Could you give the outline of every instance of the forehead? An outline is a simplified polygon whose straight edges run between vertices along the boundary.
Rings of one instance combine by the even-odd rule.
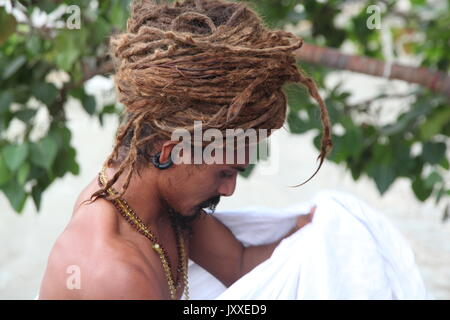
[[[178,154],[182,159],[181,163],[189,164],[215,164],[235,166],[239,169],[244,169],[250,164],[256,163],[257,153],[261,152],[259,142],[268,137],[251,135],[244,132],[233,136],[229,135],[225,137],[215,135],[209,136],[205,135],[191,136],[187,135],[187,138],[181,135],[182,140],[177,143],[172,152],[176,159]],[[222,134],[219,130],[215,129],[214,133]],[[180,155],[180,150],[184,151]]]
[[[210,146],[203,149],[203,163],[208,164],[221,164],[231,166],[238,168],[245,169],[249,164],[253,162],[256,154],[257,146],[255,145],[247,145],[235,147],[225,145],[220,147],[214,147]]]

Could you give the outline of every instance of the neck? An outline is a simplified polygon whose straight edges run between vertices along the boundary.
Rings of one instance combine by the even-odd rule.
[[[121,197],[123,199],[127,202],[136,215],[148,226],[152,226],[157,228],[166,220],[167,212],[160,195],[158,191],[157,180],[155,174],[150,169],[145,169],[140,171],[141,178],[135,173],[133,173],[126,191]],[[118,178],[112,187],[118,192],[120,193],[126,181],[126,177],[130,169],[126,169]],[[106,175],[109,181],[117,171],[118,168],[114,167],[107,167],[105,171]]]

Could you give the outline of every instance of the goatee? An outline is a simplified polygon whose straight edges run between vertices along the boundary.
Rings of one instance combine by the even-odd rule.
[[[194,214],[186,216],[178,212],[170,206],[166,204],[167,210],[170,219],[173,225],[177,226],[183,231],[188,231],[190,236],[193,236],[192,223],[201,216],[205,214],[212,215],[215,211],[217,206],[220,201],[220,196],[216,196],[205,201],[194,207]],[[207,209],[208,211],[203,210]]]

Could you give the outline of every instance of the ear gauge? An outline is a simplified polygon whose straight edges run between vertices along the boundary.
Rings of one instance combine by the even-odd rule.
[[[173,162],[170,156],[169,159],[169,160],[163,163],[160,163],[159,161],[161,153],[162,152],[158,152],[157,154],[152,157],[152,162],[155,167],[161,170],[167,169],[168,168],[172,166]]]

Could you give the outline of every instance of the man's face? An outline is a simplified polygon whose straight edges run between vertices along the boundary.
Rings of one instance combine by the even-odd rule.
[[[239,171],[245,171],[249,163],[249,155],[252,150],[247,146],[244,151],[244,161],[238,161],[237,155],[238,151],[234,151],[234,160],[225,162],[225,152],[223,152],[223,164],[212,163],[214,164],[182,164],[176,165],[170,170],[164,172],[165,177],[164,180],[163,195],[168,205],[177,212],[184,216],[194,216],[199,214],[201,210],[207,208],[213,211],[220,200],[220,196],[231,196],[234,192],[236,185],[237,176]]]

